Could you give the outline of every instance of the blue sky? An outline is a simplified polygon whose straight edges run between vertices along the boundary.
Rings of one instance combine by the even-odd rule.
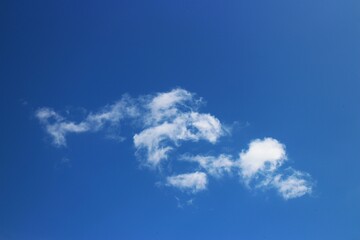
[[[360,2],[347,0],[317,1],[134,1],[1,1],[0,6],[0,80],[1,116],[0,181],[0,240],[144,239],[359,239],[360,199],[359,150],[360,125],[359,95],[360,83]]]

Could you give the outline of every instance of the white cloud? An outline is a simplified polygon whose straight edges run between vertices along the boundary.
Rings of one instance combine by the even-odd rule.
[[[284,170],[281,167],[286,159],[285,145],[272,138],[265,138],[251,141],[247,150],[244,150],[239,154],[239,158],[235,158],[229,155],[222,154],[218,156],[207,156],[199,155],[195,156],[185,155],[179,158],[186,161],[198,163],[199,166],[211,176],[218,178],[222,177],[225,174],[230,174],[233,172],[240,172],[241,179],[251,190],[251,186],[255,186],[256,189],[263,189],[265,190],[270,188],[274,189],[285,199],[297,198],[312,192],[312,181],[309,174],[304,173],[288,168]]]
[[[231,156],[222,154],[216,157],[214,156],[204,156],[200,155],[194,156],[183,156],[181,159],[186,161],[195,162],[199,164],[201,168],[208,172],[211,175],[218,178],[223,176],[226,172],[228,174],[232,172],[233,168],[237,166],[235,161],[233,161]]]
[[[78,133],[85,132],[89,130],[89,126],[86,122],[82,122],[78,124],[73,122],[67,121],[61,116],[57,113],[51,109],[47,108],[41,108],[36,112],[36,116],[43,125],[44,125],[47,132],[53,139],[53,143],[57,146],[66,146],[66,138],[65,138],[68,133]]]
[[[91,126],[92,130],[98,130],[108,123],[111,125],[115,125],[119,124],[122,119],[127,118],[134,118],[139,116],[140,112],[134,100],[129,97],[125,95],[122,99],[111,105],[106,106],[96,113],[92,113],[88,115],[85,121]]]
[[[53,137],[53,143],[58,146],[64,146],[66,145],[66,141],[65,136],[69,133],[80,133],[85,132],[89,130],[89,126],[86,123],[82,122],[78,124],[71,122],[55,122],[57,123],[47,125],[46,128],[47,132]]]
[[[225,132],[219,120],[215,117],[209,114],[200,113],[195,111],[201,99],[195,98],[194,94],[182,89],[175,89],[169,92],[159,93],[154,97],[143,97],[141,102],[145,102],[145,113],[143,121],[145,128],[139,133],[134,135],[134,144],[138,151],[145,150],[145,159],[144,163],[149,166],[154,167],[158,166],[163,160],[167,159],[170,151],[179,146],[182,141],[191,141],[196,142],[200,140],[204,140],[214,144]]]
[[[257,139],[251,142],[250,142],[248,150],[240,152],[239,164],[241,175],[246,183],[253,182],[256,188],[274,188],[284,199],[288,199],[300,197],[306,194],[310,194],[312,191],[312,182],[309,174],[294,170],[290,168],[283,170],[280,168],[287,159],[286,151],[285,145],[272,138],[266,138],[262,139]]]
[[[46,122],[45,123],[50,119],[48,118],[54,118],[56,120],[60,120],[64,119],[53,110],[49,108],[44,107],[37,110],[35,114],[38,119],[42,122]]]
[[[282,167],[287,159],[285,145],[273,138],[256,139],[250,142],[248,148],[243,150],[235,157],[228,154],[222,154],[215,156],[197,155],[193,156],[188,154],[177,155],[175,149],[179,148],[184,141],[192,142],[205,141],[215,145],[227,132],[225,128],[218,118],[208,113],[201,113],[197,110],[203,101],[194,94],[182,89],[178,88],[171,91],[133,98],[126,96],[113,104],[105,106],[98,111],[89,113],[82,121],[75,122],[68,119],[50,108],[41,108],[36,111],[36,116],[56,146],[66,146],[66,137],[71,133],[95,132],[106,129],[108,138],[115,139],[120,142],[126,138],[114,134],[113,127],[130,120],[128,125],[136,128],[139,132],[133,135],[134,145],[137,151],[137,155],[142,158],[142,163],[156,170],[161,169],[167,171],[172,168],[159,168],[173,156],[172,161],[180,160],[190,162],[192,167],[191,173],[170,176],[164,179],[167,186],[173,186],[185,191],[194,193],[207,189],[208,175],[217,179],[226,175],[233,176],[233,172],[239,173],[242,182],[251,188],[264,189],[273,188],[285,199],[297,198],[312,192],[312,182],[310,175],[290,168],[283,170]]]
[[[285,145],[282,144],[275,139],[271,138],[264,138],[263,140],[259,139],[254,140],[250,142],[248,150],[240,152],[240,163],[241,173],[245,179],[249,180],[259,172],[268,171],[272,172],[278,168],[287,158],[286,156]]]
[[[312,190],[312,183],[309,179],[309,175],[305,173],[303,173],[299,171],[295,171],[289,176],[285,176],[281,174],[276,174],[271,182],[272,186],[277,189],[277,190],[284,199],[290,199],[300,197],[306,194],[311,194]]]
[[[195,193],[206,189],[208,181],[207,180],[207,176],[205,173],[201,172],[194,172],[192,173],[180,174],[178,175],[167,177],[167,185],[172,186],[178,188],[182,190],[189,191],[193,193]]]
[[[174,147],[179,145],[181,141],[194,141],[205,140],[211,143],[215,143],[220,136],[223,135],[223,132],[220,121],[214,117],[208,114],[202,114],[195,112],[188,113],[178,113],[176,117],[171,122],[167,122],[147,128],[134,136],[134,143],[136,148],[141,149],[145,148],[146,152],[147,163],[151,166],[157,166],[160,162],[168,157],[168,152],[172,150]]]
[[[120,100],[113,104],[104,107],[97,112],[88,114],[83,121],[78,123],[67,120],[53,110],[48,108],[41,108],[36,112],[36,116],[45,127],[46,131],[53,138],[53,143],[57,146],[66,146],[66,136],[70,133],[78,133],[90,131],[98,131],[102,129],[106,126],[112,126],[117,125],[125,118],[143,124],[143,130],[134,136],[134,141],[135,147],[139,150],[145,149],[145,163],[150,166],[157,166],[160,162],[168,157],[168,153],[182,141],[195,141],[204,140],[214,143],[224,132],[220,121],[212,115],[195,112],[193,111],[201,100],[195,99],[193,94],[183,89],[175,89],[169,92],[159,93],[154,96],[142,96],[136,99],[125,96]]]
[[[169,119],[177,116],[179,112],[179,107],[184,107],[191,110],[196,104],[193,94],[183,89],[178,88],[170,91],[170,92],[159,93],[154,97],[149,100],[149,96],[144,98],[148,100],[145,104],[147,109],[148,109],[149,113],[146,117],[145,122],[151,125],[157,124]]]
[[[157,165],[163,159],[167,159],[167,153],[173,148],[168,146],[161,146],[160,143],[166,139],[175,140],[181,137],[181,133],[184,129],[177,128],[176,124],[164,123],[163,124],[153,127],[144,130],[138,134],[134,134],[134,141],[135,147],[139,149],[146,148],[147,152],[146,156],[147,158],[147,162],[151,165]]]
[[[49,108],[41,108],[37,110],[35,115],[44,126],[47,133],[52,137],[53,143],[57,146],[66,146],[66,138],[67,134],[72,133],[81,133],[89,131],[98,131],[104,127],[108,123],[111,125],[117,125],[123,118],[130,117],[132,118],[138,116],[138,111],[136,105],[132,102],[130,98],[125,96],[121,100],[110,106],[106,106],[97,113],[91,113],[82,121],[78,123],[71,121],[67,120],[62,116],[53,110]]]
[[[189,121],[190,128],[195,128],[194,133],[196,137],[197,138],[206,140],[212,143],[216,143],[219,137],[223,135],[224,131],[219,120],[213,116],[209,114],[200,114],[196,112],[191,112],[189,116],[188,115],[189,118],[188,123]]]

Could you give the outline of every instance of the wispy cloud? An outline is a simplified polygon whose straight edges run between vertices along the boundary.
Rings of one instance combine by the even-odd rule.
[[[225,174],[230,174],[233,170],[238,164],[238,163],[233,160],[231,156],[222,154],[218,156],[205,156],[201,155],[193,156],[186,155],[179,158],[186,161],[198,163],[200,167],[204,170],[208,172],[208,174],[217,178],[221,177]]]
[[[290,199],[300,197],[306,194],[311,194],[312,192],[313,184],[309,174],[291,169],[290,172],[290,176],[283,173],[275,174],[277,175],[268,178],[265,185],[263,184],[259,186],[269,187],[276,189],[281,196],[285,199]]]
[[[141,99],[146,99],[143,122],[145,127],[142,131],[134,136],[134,143],[136,148],[140,151],[145,149],[145,155],[146,163],[150,166],[155,167],[168,158],[168,153],[184,141],[191,141],[196,142],[202,140],[207,141],[214,144],[225,132],[219,120],[212,115],[200,113],[196,111],[201,101],[201,99],[195,97],[194,94],[182,89],[175,89],[169,92],[156,94],[153,98],[146,97]]]
[[[89,125],[85,122],[81,122],[77,124],[73,122],[67,121],[61,116],[53,110],[49,108],[41,108],[36,112],[36,116],[40,121],[44,125],[47,132],[52,138],[53,142],[56,146],[66,146],[66,135],[69,133],[79,133],[89,131]]]
[[[95,113],[91,113],[86,116],[84,120],[77,123],[73,121],[68,120],[50,108],[41,108],[37,110],[35,115],[39,119],[40,123],[44,126],[47,133],[52,137],[52,141],[55,146],[59,147],[66,146],[66,136],[70,133],[81,133],[91,131],[99,131],[107,125],[113,126],[119,124],[122,119],[129,118],[133,119],[139,115],[139,110],[136,105],[130,97],[124,96],[122,99],[111,105],[106,106],[102,108],[99,112]]]
[[[138,150],[145,149],[146,153],[147,163],[152,166],[157,166],[162,160],[167,159],[169,153],[174,147],[179,145],[183,141],[191,141],[196,142],[200,140],[208,141],[215,144],[217,140],[223,133],[219,120],[208,114],[202,114],[195,112],[182,112],[171,118],[169,118],[153,126],[147,128],[134,136],[134,142],[135,146]]]
[[[207,176],[205,173],[201,172],[194,172],[192,173],[187,173],[171,176],[166,178],[166,184],[170,186],[176,187],[182,190],[189,191],[193,193],[195,193],[206,189],[208,181],[207,180]]]
[[[66,146],[66,139],[69,134],[108,130],[123,123],[130,121],[138,132],[133,137],[136,154],[141,160],[142,164],[151,168],[158,172],[164,164],[175,161],[186,162],[192,167],[193,171],[175,175],[170,171],[164,181],[165,185],[177,188],[189,193],[195,193],[207,189],[208,176],[215,180],[227,175],[239,177],[241,181],[250,188],[259,189],[274,189],[285,199],[296,198],[312,192],[312,181],[309,174],[283,166],[287,161],[286,146],[273,138],[256,139],[250,142],[247,149],[240,150],[238,155],[234,157],[226,152],[216,156],[208,155],[192,155],[188,153],[176,154],[174,150],[180,147],[184,141],[195,143],[203,140],[214,146],[223,136],[231,137],[221,121],[211,114],[198,112],[203,103],[201,99],[194,94],[183,89],[178,88],[170,91],[151,95],[140,96],[135,98],[125,95],[118,101],[111,105],[107,105],[98,111],[89,113],[82,121],[72,121],[50,108],[41,108],[36,111],[36,116],[48,134],[52,138],[52,142],[56,147]]]

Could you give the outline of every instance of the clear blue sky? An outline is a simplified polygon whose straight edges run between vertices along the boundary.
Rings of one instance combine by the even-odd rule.
[[[6,0],[0,2],[0,93],[2,114],[0,120],[0,240],[7,240],[177,239],[316,240],[360,239],[360,107],[360,2],[355,0],[302,0],[246,1],[242,0],[204,1],[72,1],[14,1]],[[224,154],[235,156],[246,148],[252,140],[270,137],[286,145],[287,166],[311,174],[312,193],[292,199],[285,200],[274,190],[249,189],[239,176],[209,177],[207,188],[195,193],[170,187],[164,183],[165,172],[144,167],[132,137],[142,131],[138,124],[126,122],[113,129],[66,135],[66,146],[56,146],[35,115],[41,107],[48,107],[77,123],[82,122],[89,112],[95,113],[127,94],[135,98],[181,88],[205,99],[199,112],[209,113],[231,128],[231,134],[225,134],[217,144],[190,141],[179,144],[179,153]],[[185,171],[186,167],[182,166],[175,170],[175,163],[167,167],[171,176]],[[124,138],[114,139],[113,130]]]

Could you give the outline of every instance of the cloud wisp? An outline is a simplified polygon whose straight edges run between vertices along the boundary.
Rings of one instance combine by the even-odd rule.
[[[166,185],[176,187],[182,190],[189,191],[193,193],[204,190],[206,189],[208,181],[207,179],[207,175],[205,173],[196,171],[196,172],[191,173],[187,173],[171,176],[166,178]]]
[[[46,132],[49,134],[52,139],[53,144],[58,147],[66,146],[66,136],[71,133],[95,132],[100,130],[107,126],[112,126],[119,125],[122,120],[128,119],[132,119],[138,117],[140,113],[136,105],[130,97],[124,96],[122,99],[111,105],[106,106],[102,108],[99,112],[95,113],[91,113],[87,115],[83,121],[77,123],[73,121],[70,121],[53,110],[53,109],[45,107],[41,108],[36,111],[36,117],[45,128]]]
[[[52,109],[46,107],[38,109],[35,114],[56,147],[65,147],[67,143],[66,138],[71,134],[78,134],[86,132],[96,132],[106,130],[130,121],[138,132],[133,137],[133,142],[136,149],[136,156],[141,160],[141,164],[146,166],[157,172],[165,165],[175,161],[189,164],[191,171],[175,174],[170,171],[164,181],[164,185],[180,189],[182,191],[193,194],[208,189],[209,177],[214,180],[221,178],[226,175],[239,177],[241,182],[246,186],[253,189],[274,189],[285,199],[297,198],[312,192],[312,181],[309,174],[288,167],[284,169],[283,165],[287,162],[286,146],[273,138],[256,139],[251,141],[247,149],[240,150],[238,156],[232,156],[224,152],[216,156],[208,155],[191,155],[187,153],[176,154],[176,150],[185,142],[189,142],[195,144],[200,141],[207,142],[214,147],[221,138],[227,135],[228,131],[218,118],[208,113],[199,113],[199,108],[203,104],[202,99],[192,93],[180,88],[166,92],[132,98],[126,95],[112,105],[107,105],[97,112],[92,112],[85,116],[82,121],[71,121]]]

